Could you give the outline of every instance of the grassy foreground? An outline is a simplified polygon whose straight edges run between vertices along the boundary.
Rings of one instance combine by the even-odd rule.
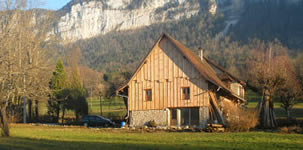
[[[265,132],[233,133],[179,133],[157,132],[153,133],[139,132],[135,133],[127,130],[115,129],[90,129],[79,127],[63,128],[65,127],[49,127],[25,125],[12,125],[11,129],[12,137],[8,138],[0,138],[0,150],[16,150],[20,149],[33,150],[46,150],[50,149],[67,150],[74,150],[117,149],[150,149],[148,150],[158,149],[226,149],[303,149],[303,135],[295,134],[263,133]]]

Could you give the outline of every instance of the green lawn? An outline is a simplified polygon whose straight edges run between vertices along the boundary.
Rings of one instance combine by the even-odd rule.
[[[258,132],[236,133],[209,133],[169,132],[157,132],[153,133],[141,132],[131,132],[125,129],[89,129],[82,127],[70,127],[66,128],[62,127],[49,127],[25,125],[12,125],[11,130],[12,137],[8,138],[0,138],[0,150],[16,150],[20,149],[35,150],[46,150],[50,149],[67,150],[80,150],[111,149],[131,149],[129,150],[138,149],[147,149],[151,150],[156,149],[185,149],[183,150],[192,149],[259,149],[303,149],[303,134],[288,134],[272,133]]]
[[[123,99],[122,99],[118,97],[113,97],[115,98],[107,99],[103,99],[102,102],[102,112],[103,116],[110,117],[115,116],[119,116],[123,117],[126,115],[126,111],[127,111],[124,103]],[[101,114],[100,105],[100,99],[98,98],[88,98],[88,102],[89,112],[91,114],[96,114],[100,115]]]
[[[101,102],[102,106],[102,116],[115,119],[122,118],[126,115],[127,112],[123,99],[118,97],[114,97],[110,99],[105,99],[103,98]],[[90,114],[101,115],[100,103],[100,99],[98,97],[94,97],[92,98],[87,98],[89,115]],[[39,114],[42,115],[46,115],[47,113],[47,102],[45,102],[39,104]],[[74,112],[68,109],[65,115],[65,118],[75,118]]]
[[[258,104],[258,103],[262,97],[262,96],[257,93],[255,93],[250,90],[247,91],[246,99],[248,100],[248,104],[247,107],[251,109],[256,108],[256,107]],[[291,111],[291,116],[297,119],[303,119],[303,102],[301,101],[299,101],[299,103],[295,105]],[[281,103],[280,103],[276,101],[274,103],[275,113],[278,119],[279,118],[285,118],[288,116],[283,108],[281,108]]]
[[[303,103],[299,103],[295,105],[291,111],[291,116],[296,118],[299,119],[303,119]],[[277,102],[274,104],[275,112],[276,116],[279,118],[283,118],[287,117],[287,115],[284,109],[280,107],[281,105],[281,104]],[[252,108],[250,109],[256,108],[256,107],[258,103],[259,102],[249,102],[248,104],[248,108]]]

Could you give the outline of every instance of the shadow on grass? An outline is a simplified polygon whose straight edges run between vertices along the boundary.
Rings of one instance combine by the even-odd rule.
[[[172,143],[160,144],[154,143],[156,144],[136,144],[122,143],[124,144],[116,143],[94,142],[72,141],[60,141],[54,140],[36,139],[15,137],[5,138],[0,138],[0,150],[87,150],[94,150],[98,149],[107,150],[138,150],[136,149],[152,150],[169,149],[176,150],[183,149],[181,150],[196,149],[232,149],[234,150],[239,149],[243,150],[244,149],[299,149],[303,148],[302,144],[292,143],[285,143],[277,141],[269,143],[264,141],[261,142],[259,141],[234,142],[226,140],[206,140],[198,141],[194,140],[194,142],[199,144],[192,145],[185,143],[172,144]],[[202,134],[202,136],[206,136],[206,134]]]
[[[204,147],[190,147],[186,148],[186,144],[182,146],[178,145],[173,146],[169,145],[165,145],[143,144],[129,144],[109,143],[97,142],[69,141],[62,141],[39,139],[21,138],[17,138],[13,137],[9,138],[2,138],[0,137],[1,142],[0,143],[0,150],[94,150],[98,149],[107,150],[135,150],[140,149],[148,150],[169,149],[200,149]],[[212,147],[212,149],[221,149],[224,147]]]

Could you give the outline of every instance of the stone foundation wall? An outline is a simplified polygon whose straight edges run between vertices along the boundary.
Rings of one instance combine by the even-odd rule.
[[[146,125],[151,121],[154,120],[158,126],[167,126],[168,121],[167,120],[167,112],[164,110],[148,110],[146,111],[131,111],[130,122],[130,126],[135,127],[140,127]]]
[[[200,119],[199,120],[200,124],[200,128],[207,128],[209,117],[209,108],[205,106],[206,107],[200,107],[199,110],[199,115]]]
[[[154,120],[158,126],[167,126],[169,125],[169,121],[168,119],[170,111],[168,109],[167,111],[163,110],[148,110],[144,111],[131,111],[130,114],[130,126],[133,127],[141,127],[147,125],[150,121]],[[208,123],[209,115],[209,108],[207,107],[200,107],[199,110],[199,120],[200,128],[206,128]],[[181,120],[181,115],[180,118]]]

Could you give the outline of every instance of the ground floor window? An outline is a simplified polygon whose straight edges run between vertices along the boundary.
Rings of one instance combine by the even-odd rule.
[[[182,108],[181,111],[181,125],[186,126],[188,125],[189,126],[197,125],[198,127],[199,123],[199,108]]]
[[[193,125],[199,126],[199,108],[179,108],[177,109],[171,109],[171,125],[174,126],[178,125],[178,115],[177,110],[181,111],[180,112],[180,125],[183,126],[195,126]]]

